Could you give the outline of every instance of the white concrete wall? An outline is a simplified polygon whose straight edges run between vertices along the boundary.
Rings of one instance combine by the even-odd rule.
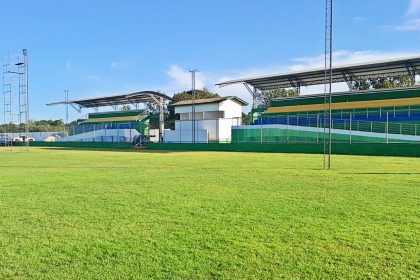
[[[219,130],[218,132],[219,124],[219,120],[196,120],[195,124],[196,130],[204,130],[208,132],[208,140],[212,141],[216,141],[217,140],[219,135],[218,136]],[[175,131],[181,131],[181,133],[190,133],[192,130],[192,121],[181,121],[177,120],[179,121],[175,121]]]
[[[235,101],[227,100],[222,102],[207,104],[196,105],[196,112],[220,111],[224,111],[224,118],[205,120],[196,120],[196,130],[198,131],[202,130],[208,132],[208,141],[218,141],[227,142],[231,141],[231,127],[234,126],[241,125],[242,112],[243,106]],[[188,135],[191,143],[192,127],[192,122],[188,120],[182,121],[175,121],[175,134],[180,135]],[[192,109],[191,105],[175,107],[175,113],[190,113]],[[167,142],[166,139],[170,139],[168,137],[164,137],[164,141]]]
[[[187,131],[181,131],[174,130],[170,131],[166,131],[164,137],[164,142],[167,143],[192,143],[192,132],[191,130]],[[195,138],[195,142],[198,143],[208,143],[208,132],[204,130],[197,130],[196,133]]]
[[[196,104],[195,107],[195,111],[197,112],[214,111],[218,111],[219,109],[219,103],[210,103],[208,104]],[[181,113],[190,113],[192,110],[192,105],[186,105],[184,106],[179,106],[175,107],[175,112],[176,114]]]
[[[139,135],[138,131],[134,129],[102,129],[100,130],[87,132],[85,133],[73,135],[58,139],[58,141],[63,142],[70,142],[74,141],[79,142],[119,142],[131,142],[135,136]]]
[[[220,110],[225,112],[225,118],[238,118],[242,117],[243,106],[240,104],[232,100],[227,100],[220,103]]]
[[[242,120],[238,118],[236,119],[220,119],[218,128],[219,130],[219,139],[217,139],[221,142],[230,142],[231,140],[231,132],[232,126],[236,126],[241,125]]]

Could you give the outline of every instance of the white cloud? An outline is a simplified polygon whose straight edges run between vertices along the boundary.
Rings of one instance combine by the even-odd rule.
[[[400,25],[390,25],[384,26],[385,28],[390,29],[396,31],[403,32],[416,31],[420,31],[420,18],[416,18],[408,21],[404,24]]]
[[[171,84],[172,86],[178,90],[190,90],[192,86],[192,82],[191,73],[188,71],[177,65],[172,65],[166,73],[172,79]],[[204,83],[205,77],[202,73],[198,72],[197,71],[195,81],[196,89],[201,89],[205,87]]]
[[[408,9],[406,13],[406,14],[410,16],[420,13],[420,0],[410,0],[410,4]]]
[[[407,32],[420,31],[420,18],[418,17],[414,17],[419,14],[420,14],[420,0],[410,0],[409,8],[407,9],[406,14],[407,20],[402,24],[391,25],[387,25],[383,26],[384,28],[395,31],[400,32]]]
[[[340,50],[333,52],[333,63],[335,66],[340,65],[360,63],[382,60],[391,59],[410,56],[419,55],[419,53],[409,52],[384,52],[368,50],[369,51],[359,51]],[[305,57],[294,59],[297,63],[289,67],[294,71],[300,71],[306,69],[317,68],[324,67],[324,54],[312,57]]]
[[[129,70],[136,66],[134,62],[126,60],[120,60],[116,61],[113,61],[109,63],[109,65],[112,69],[117,70]]]
[[[364,17],[360,16],[357,16],[353,18],[354,22],[355,22],[359,24],[364,23],[368,20]]]

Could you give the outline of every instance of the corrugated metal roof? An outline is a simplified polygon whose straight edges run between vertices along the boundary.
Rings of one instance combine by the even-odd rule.
[[[230,96],[226,97],[220,97],[212,98],[200,99],[196,99],[194,102],[195,105],[202,104],[215,103],[219,103],[228,100],[234,100],[244,106],[247,106],[248,104],[247,102],[237,97],[233,96]],[[185,101],[180,101],[171,105],[172,106],[183,106],[192,105],[194,101],[190,100],[183,100]]]
[[[411,57],[356,64],[337,66],[333,67],[332,71],[333,75],[333,83],[363,80],[363,79],[379,77],[409,75],[415,73],[420,74],[420,56]],[[227,81],[215,84],[219,86],[224,86],[241,83],[246,83],[258,89],[263,90],[281,88],[290,88],[300,86],[305,86],[316,85],[325,83],[325,68],[319,68],[310,70],[284,73],[280,74],[255,77],[246,78]]]
[[[171,97],[159,92],[151,91],[143,91],[139,92],[102,97],[76,100],[64,101],[55,102],[47,104],[49,106],[64,104],[76,104],[82,107],[87,108],[110,106],[141,103],[154,102],[155,98],[159,99],[161,96],[165,100],[171,100]]]

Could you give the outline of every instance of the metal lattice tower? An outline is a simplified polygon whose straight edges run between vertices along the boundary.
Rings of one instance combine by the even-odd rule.
[[[28,84],[28,67],[27,50],[23,48],[22,56],[17,56],[13,62],[10,55],[3,56],[3,77],[4,123],[6,126],[9,134],[9,138],[13,139],[17,134],[24,144],[20,147],[22,151],[29,151],[29,113]],[[12,143],[6,143],[11,146],[12,148]],[[17,127],[17,131],[13,130]]]
[[[333,33],[333,0],[326,0],[325,19],[325,76],[324,99],[324,113],[323,117],[324,137],[324,169],[331,170],[331,161],[332,139],[332,135],[331,131],[332,127],[332,116],[331,112],[332,94],[332,67]]]
[[[12,133],[13,133],[12,128],[13,128],[12,101],[12,77],[10,74],[10,66],[11,62],[10,58],[10,54],[7,54],[2,56],[3,74],[3,88],[2,86],[3,92],[3,97],[4,105],[3,103],[4,114],[3,118],[5,126],[6,126],[7,132]],[[6,142],[6,145],[10,146],[11,149],[11,142]]]

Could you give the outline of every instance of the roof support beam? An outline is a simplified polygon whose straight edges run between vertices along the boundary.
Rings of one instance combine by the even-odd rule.
[[[301,82],[299,80],[295,79],[292,78],[294,77],[290,77],[288,78],[290,83],[294,89],[298,94],[299,95],[300,95],[301,87]]]
[[[159,97],[159,99],[152,95],[150,95],[150,96],[159,107],[159,142],[163,142],[164,124],[164,101],[163,97]]]
[[[411,81],[411,85],[414,86],[416,82],[416,69],[412,64],[408,63],[407,62],[406,67]]]
[[[348,86],[350,91],[354,91],[355,89],[354,84],[355,80],[353,75],[349,72],[342,72],[343,79],[344,79]]]
[[[247,83],[243,83],[243,84],[250,94],[251,94],[252,98],[252,109],[255,109],[257,105],[258,90],[254,87],[250,88],[252,87],[248,84]]]
[[[71,107],[79,113],[83,112],[82,111],[82,107],[80,105],[76,105],[73,103],[69,103]]]

